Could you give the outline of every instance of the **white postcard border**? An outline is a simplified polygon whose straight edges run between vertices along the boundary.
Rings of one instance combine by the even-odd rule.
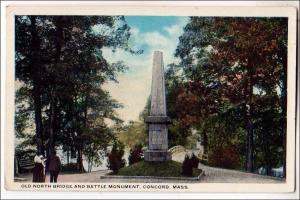
[[[7,62],[6,70],[5,95],[5,117],[4,121],[5,137],[4,135],[5,145],[4,157],[5,165],[5,187],[9,190],[57,191],[99,191],[103,192],[108,191],[128,191],[167,192],[275,192],[279,193],[286,192],[293,192],[295,188],[295,136],[296,86],[296,9],[292,7],[225,7],[203,7],[189,6],[179,7],[173,6],[171,7],[165,6],[88,6],[83,5],[37,6],[32,5],[16,6],[11,5],[7,7],[6,14],[7,30],[6,34],[7,40],[6,56]],[[29,15],[27,14],[36,15],[124,15],[158,15],[162,16],[166,15],[179,16],[248,16],[275,17],[289,17],[288,28],[288,88],[287,111],[287,153],[286,157],[287,169],[286,183],[280,184],[260,184],[206,183],[188,184],[180,183],[176,185],[188,185],[188,190],[160,189],[143,189],[143,185],[149,185],[145,183],[139,183],[142,189],[100,189],[72,188],[67,190],[63,189],[31,188],[22,188],[22,183],[14,182],[13,174],[14,130],[14,94],[15,96],[14,84],[14,15]],[[56,185],[64,185],[89,184],[91,183],[59,183]],[[110,183],[113,185],[132,185],[138,183]],[[155,185],[169,185],[171,186],[175,184],[158,183]],[[44,185],[51,185],[45,183]]]

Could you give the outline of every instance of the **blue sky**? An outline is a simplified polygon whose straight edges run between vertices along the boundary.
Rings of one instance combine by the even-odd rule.
[[[145,51],[140,55],[133,55],[122,50],[118,50],[114,53],[109,49],[104,49],[103,54],[107,59],[111,63],[121,60],[130,68],[124,73],[120,73],[117,78],[120,83],[109,82],[104,85],[104,89],[108,90],[113,98],[123,104],[124,108],[117,110],[120,118],[126,121],[133,120],[137,120],[140,113],[143,109],[150,94],[152,70],[152,57],[153,51],[158,50],[163,52],[164,65],[165,69],[168,64],[179,61],[173,56],[178,43],[178,38],[183,32],[184,27],[188,21],[188,17],[156,16],[126,16],[125,18],[128,24],[131,28],[131,35],[130,44],[136,49],[141,49]]]
[[[125,18],[127,22],[133,29],[137,29],[139,30],[141,34],[146,33],[157,32],[163,36],[168,38],[168,32],[165,27],[171,27],[177,23],[180,19],[181,18],[170,16],[126,16]],[[138,46],[145,51],[145,54],[149,53],[148,51],[150,50],[149,45],[148,46],[146,42]],[[136,41],[136,45],[140,42]]]
[[[129,25],[131,25],[135,27],[138,27],[141,31],[146,32],[151,32],[154,30],[161,32],[162,34],[166,34],[164,27],[171,26],[178,22],[178,17],[170,16],[126,16],[125,18]]]

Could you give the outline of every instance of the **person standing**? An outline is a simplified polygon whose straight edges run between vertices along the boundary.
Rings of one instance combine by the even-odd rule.
[[[36,153],[38,154],[34,157],[34,161],[35,165],[33,169],[33,178],[32,182],[45,182],[45,160],[42,155],[41,153]]]
[[[49,161],[50,180],[51,184],[52,182],[56,183],[57,181],[58,175],[61,169],[61,163],[60,158],[56,155],[56,151],[54,150],[51,155]]]

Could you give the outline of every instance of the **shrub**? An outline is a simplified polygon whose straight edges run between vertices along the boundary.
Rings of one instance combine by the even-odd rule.
[[[182,164],[182,174],[185,176],[192,176],[193,170],[193,166],[191,160],[187,154],[186,153],[185,158]]]
[[[200,161],[198,157],[197,158],[193,152],[190,160],[191,160],[192,167],[194,168],[198,168],[199,161]]]
[[[240,160],[238,151],[233,147],[232,146],[229,146],[225,147],[220,147],[216,149],[209,155],[209,159],[208,161],[209,165],[217,167],[227,168],[230,169],[238,169],[240,166]]]
[[[117,173],[119,169],[125,166],[125,160],[123,159],[122,158],[124,154],[124,145],[121,143],[117,141],[115,141],[112,148],[111,152],[108,155],[108,162],[107,167],[113,171],[113,173]]]
[[[208,165],[209,164],[207,160],[205,159],[200,159],[199,162],[205,165]]]
[[[77,163],[70,163],[62,165],[62,171],[65,172],[78,172]]]
[[[130,154],[128,158],[129,164],[130,165],[134,164],[135,163],[143,160],[142,155],[143,157],[143,153],[142,146],[140,143],[139,145],[135,145],[133,149],[130,150]]]

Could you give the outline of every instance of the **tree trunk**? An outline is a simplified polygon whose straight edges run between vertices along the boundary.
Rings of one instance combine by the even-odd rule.
[[[55,111],[54,113],[55,107],[55,97],[53,96],[53,92],[51,92],[51,96],[50,109],[50,118],[49,135],[49,149],[50,153],[53,153],[55,149],[54,138],[54,125],[55,121],[54,123]]]
[[[58,64],[60,60],[62,44],[64,40],[63,29],[63,18],[65,17],[59,16],[55,18],[57,19],[55,21],[56,29],[56,40],[55,47],[56,51],[55,58],[55,64],[56,62],[55,66],[58,67],[57,64]]]
[[[93,157],[92,155],[90,167],[90,172],[91,172],[93,165]]]
[[[202,141],[203,149],[203,154],[207,154],[208,152],[208,140],[206,131],[204,131],[203,134],[203,143]]]
[[[284,121],[282,125],[282,140],[283,150],[282,154],[283,164],[283,177],[286,177],[286,118],[282,121]]]
[[[282,77],[281,97],[281,108],[282,112],[281,121],[281,133],[283,150],[282,154],[283,166],[283,177],[286,177],[286,139],[287,117],[286,119],[287,111],[287,55],[286,48],[283,47],[282,57],[283,69]]]
[[[19,168],[18,159],[16,155],[14,155],[14,176],[19,176]]]
[[[67,150],[67,164],[71,163],[70,162],[70,152],[71,151]]]
[[[48,171],[50,162],[49,163],[50,159],[49,160],[50,156],[50,152],[49,143],[49,139],[45,146],[46,152],[46,159],[47,157],[46,164],[46,171]]]
[[[262,138],[264,157],[266,170],[266,174],[268,175],[272,175],[272,169],[271,162],[270,160],[271,156],[270,152],[268,139],[266,135],[267,134],[263,129],[263,134],[262,132],[263,138]]]
[[[32,93],[34,105],[34,117],[36,128],[36,139],[37,151],[43,154],[44,156],[43,132],[42,117],[42,113],[41,92],[41,64],[39,58],[40,42],[38,37],[38,33],[36,27],[36,16],[31,16],[29,17],[31,24],[31,31],[30,29],[32,39],[31,40],[31,46],[32,54],[30,60],[31,64],[30,65],[33,69],[34,73],[32,79],[33,77],[33,86]]]
[[[83,162],[82,157],[82,152],[81,148],[78,148],[77,150],[78,154],[77,159],[77,167],[79,172],[84,172]]]
[[[44,149],[43,132],[42,117],[42,113],[41,94],[39,86],[34,85],[33,88],[33,94],[34,106],[34,110],[36,130],[36,137],[37,147],[37,151],[43,154],[44,156]]]
[[[248,118],[247,123],[248,123],[247,126],[247,158],[246,156],[247,164],[247,171],[249,172],[253,172],[254,168],[253,170],[253,164],[254,158],[253,153],[254,155],[253,142],[253,125],[251,119]]]
[[[253,94],[253,79],[252,81],[253,71],[252,66],[250,63],[248,66],[248,71],[245,91],[248,92],[248,98],[246,94],[245,96],[246,116],[246,128],[247,132],[246,145],[247,145],[246,150],[246,170],[249,172],[253,172],[254,170],[254,145],[253,136],[254,138],[253,129],[253,124],[252,120],[253,112],[252,98]]]
[[[51,88],[50,97],[51,97],[50,104],[50,109],[49,136],[49,153],[53,153],[55,149],[55,134],[57,131],[57,112],[58,114],[57,108],[57,104],[56,91],[56,87],[55,85]],[[63,38],[62,29],[62,17],[57,17],[55,21],[55,24],[57,28],[56,31],[56,43],[55,66],[54,64],[55,69],[53,69],[53,73],[55,73],[55,70],[59,68],[60,59],[61,55],[61,50]]]
[[[91,172],[92,168],[93,161],[93,157],[89,157],[88,160],[88,172]]]

